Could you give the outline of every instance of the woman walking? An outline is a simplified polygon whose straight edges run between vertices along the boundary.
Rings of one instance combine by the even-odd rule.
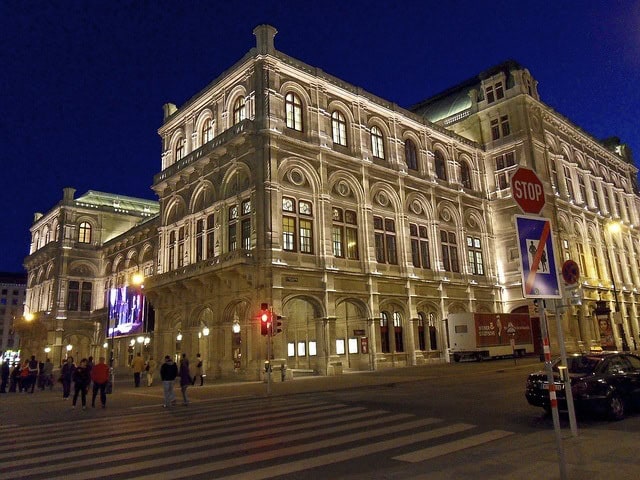
[[[183,353],[179,369],[180,382],[181,390],[183,398],[183,405],[188,405],[189,401],[187,395],[187,389],[192,383],[192,379],[190,373],[189,362],[185,353]]]
[[[81,394],[82,408],[84,411],[86,408],[86,401],[87,391],[91,380],[87,363],[87,359],[82,359],[79,366],[75,370],[73,375],[74,385],[74,390],[75,390],[73,399],[72,408],[75,408],[77,400],[79,394]]]

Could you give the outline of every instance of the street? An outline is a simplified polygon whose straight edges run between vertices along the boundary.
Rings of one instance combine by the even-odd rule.
[[[422,478],[429,479],[461,478],[510,478],[528,457],[534,472],[543,440],[547,478],[557,478],[552,421],[539,409],[529,406],[524,398],[525,375],[543,365],[532,358],[474,363],[451,364],[344,375],[330,378],[302,378],[272,385],[272,396],[266,397],[265,383],[206,383],[204,387],[189,387],[190,405],[162,408],[162,386],[134,388],[132,379],[121,379],[108,399],[107,409],[71,409],[70,400],[62,401],[60,391],[0,395],[1,432],[4,447],[0,453],[0,478],[9,479],[163,478],[314,479]],[[635,414],[619,423],[579,418],[580,437],[637,435],[640,415]],[[565,414],[560,415],[565,437],[569,432]],[[582,444],[577,462],[588,463]],[[615,478],[630,478],[622,470]],[[574,479],[583,473],[578,464]],[[637,463],[630,465],[630,471],[637,471]]]

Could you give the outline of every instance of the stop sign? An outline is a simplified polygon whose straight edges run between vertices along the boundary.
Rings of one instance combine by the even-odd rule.
[[[513,197],[521,209],[524,213],[539,214],[545,203],[545,196],[542,183],[534,171],[523,167],[519,167],[511,178],[511,192]]]

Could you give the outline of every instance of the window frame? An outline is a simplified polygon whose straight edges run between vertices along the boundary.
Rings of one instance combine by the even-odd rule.
[[[384,160],[385,158],[384,139],[384,135],[381,129],[374,124],[371,128],[370,132],[371,150],[373,157]]]
[[[344,147],[348,147],[347,132],[347,125],[346,118],[342,112],[338,110],[334,110],[331,115],[332,129],[332,137],[333,143]]]
[[[301,132],[303,131],[302,102],[299,96],[294,92],[291,91],[285,94],[285,123],[287,128]]]

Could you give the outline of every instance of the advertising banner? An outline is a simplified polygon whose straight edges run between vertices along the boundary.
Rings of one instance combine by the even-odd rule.
[[[511,339],[515,339],[515,344],[529,344],[533,343],[531,331],[531,325],[529,316],[525,314],[511,314],[475,313],[474,317],[476,325],[476,341],[477,347],[503,346],[507,346],[511,344]]]

